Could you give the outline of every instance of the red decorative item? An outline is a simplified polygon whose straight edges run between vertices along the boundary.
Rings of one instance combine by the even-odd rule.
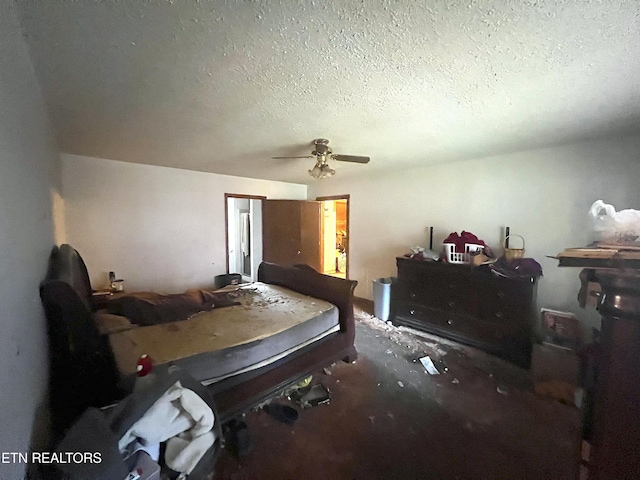
[[[153,359],[146,354],[143,354],[138,360],[136,370],[138,377],[143,377],[147,375],[152,371],[153,367]]]

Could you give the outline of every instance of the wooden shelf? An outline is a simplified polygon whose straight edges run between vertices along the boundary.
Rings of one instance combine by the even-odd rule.
[[[564,267],[605,268],[631,268],[636,269],[640,268],[640,246],[633,244],[599,244],[587,247],[567,248],[554,257],[559,260],[559,266]]]

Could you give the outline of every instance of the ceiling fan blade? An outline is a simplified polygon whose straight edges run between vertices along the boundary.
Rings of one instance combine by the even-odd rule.
[[[362,156],[344,155],[336,154],[335,154],[331,156],[334,160],[341,161],[359,163],[365,164],[369,162],[370,161],[370,157]]]
[[[303,159],[310,158],[314,158],[316,157],[312,155],[308,155],[306,156],[282,156],[270,157],[273,159],[300,159],[305,158]]]

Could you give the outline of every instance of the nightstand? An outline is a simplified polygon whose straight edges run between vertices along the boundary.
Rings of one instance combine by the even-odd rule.
[[[97,311],[95,310],[105,309],[108,303],[113,300],[121,297],[127,294],[123,291],[113,292],[109,290],[97,290],[92,292],[92,310]]]

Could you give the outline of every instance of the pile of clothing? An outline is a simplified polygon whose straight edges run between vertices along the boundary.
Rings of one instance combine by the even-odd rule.
[[[498,261],[490,265],[491,270],[495,275],[511,278],[518,278],[527,279],[532,277],[537,278],[543,275],[542,268],[538,262],[532,258],[526,258],[507,260],[502,256]]]
[[[213,428],[214,422],[214,413],[201,397],[191,390],[184,388],[179,380],[171,386],[119,440],[118,445],[120,451],[126,459],[142,450],[148,453],[154,461],[159,462],[159,448],[161,443],[166,442],[166,448],[164,452],[164,462],[169,468],[186,476],[192,471],[208,449],[212,447],[216,438]]]
[[[104,409],[90,407],[73,424],[54,451],[68,456],[78,452],[85,456],[91,454],[99,458],[98,462],[62,462],[55,465],[55,478],[64,478],[70,480],[107,480],[132,478],[158,479],[167,476],[178,479],[203,480],[209,477],[221,446],[222,429],[216,418],[214,403],[207,389],[185,372],[173,366],[165,365],[153,366],[149,356],[142,356],[138,364],[141,368],[131,393],[117,404]]]

